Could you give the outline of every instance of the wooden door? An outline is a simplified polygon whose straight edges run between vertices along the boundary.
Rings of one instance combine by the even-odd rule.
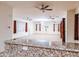
[[[25,32],[27,32],[27,22],[25,25]]]
[[[62,18],[62,20],[60,26],[60,34],[62,39],[62,43],[65,43],[65,18]]]
[[[16,32],[16,21],[14,19],[14,27],[13,25],[14,29],[15,30],[13,30],[15,34]]]
[[[75,34],[74,32],[74,38],[75,40],[79,40],[79,14],[75,14],[75,23],[74,30]]]

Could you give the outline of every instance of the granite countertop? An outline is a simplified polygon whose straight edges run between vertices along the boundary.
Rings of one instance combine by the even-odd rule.
[[[79,49],[78,48],[79,48],[79,45],[78,44],[75,44],[73,43],[73,45],[72,45],[72,43],[71,44],[69,43],[69,45],[68,44],[67,45],[48,45],[48,44],[38,44],[38,42],[36,44],[35,41],[31,39],[28,40],[24,40],[24,39],[23,40],[22,39],[16,39],[16,40],[7,40],[5,41],[5,44],[24,45],[24,46],[28,46],[28,47],[40,47],[40,48],[48,48],[48,49],[65,50],[65,51],[79,52]],[[71,45],[71,47],[68,47],[68,46]],[[75,45],[76,45],[77,48],[75,48]],[[33,41],[34,41],[34,42]],[[74,45],[74,46],[73,45]],[[77,46],[78,46],[78,47]]]

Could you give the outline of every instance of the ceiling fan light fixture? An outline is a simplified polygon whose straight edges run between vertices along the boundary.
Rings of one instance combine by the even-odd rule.
[[[47,8],[51,6],[42,4],[41,7],[36,7],[39,9],[44,13],[46,11],[52,11],[52,9]]]

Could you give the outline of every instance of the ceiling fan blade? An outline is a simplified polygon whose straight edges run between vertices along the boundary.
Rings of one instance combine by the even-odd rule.
[[[39,7],[35,7],[40,10],[42,9]]]
[[[52,9],[44,9],[47,10],[52,11]]]
[[[49,5],[47,5],[43,8],[45,8],[49,7]]]

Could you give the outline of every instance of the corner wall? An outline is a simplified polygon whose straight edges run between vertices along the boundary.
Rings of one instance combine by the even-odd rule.
[[[9,6],[0,2],[0,53],[2,49],[3,51],[4,49],[4,44],[5,40],[10,40],[12,37],[12,8]],[[10,29],[9,27],[10,25]]]

